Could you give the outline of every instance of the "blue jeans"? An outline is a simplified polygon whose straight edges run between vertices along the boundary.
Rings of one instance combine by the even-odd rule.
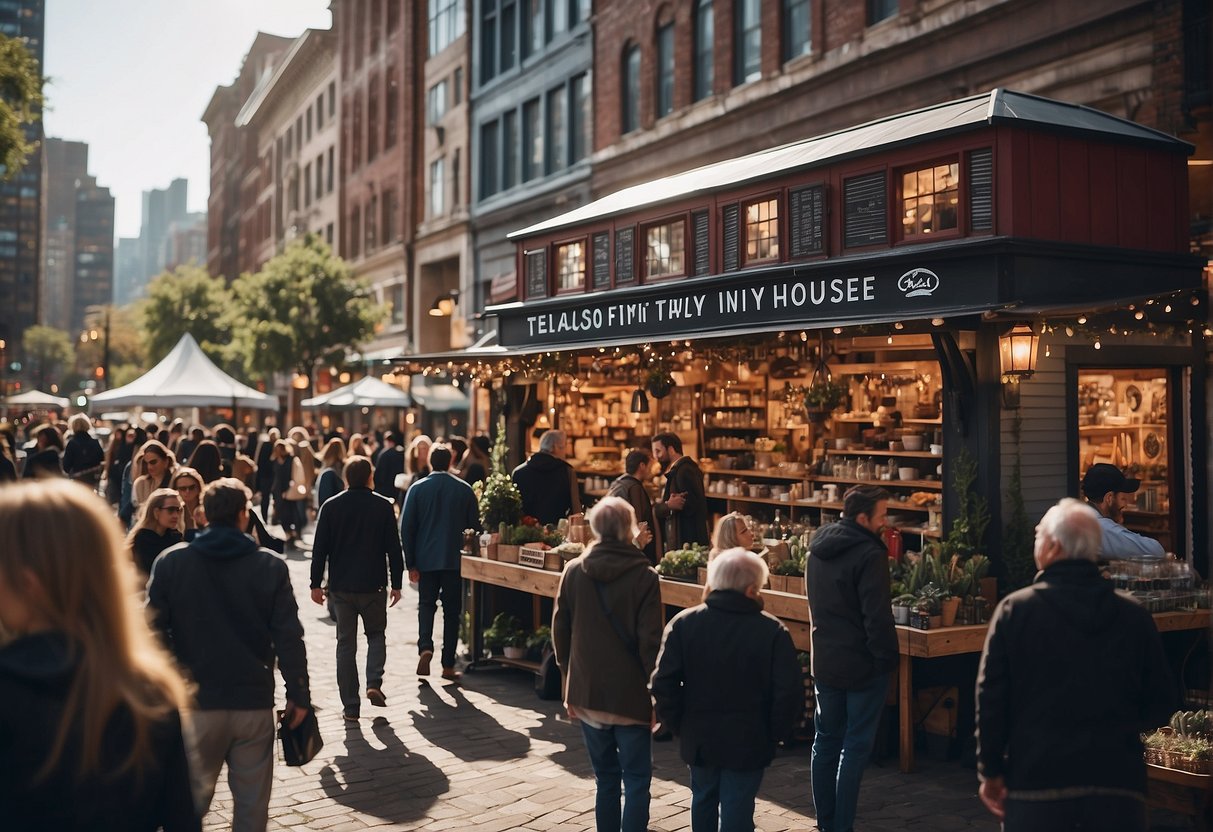
[[[652,775],[651,734],[649,726],[643,725],[608,726],[602,729],[592,727],[583,721],[581,725],[588,753],[595,773],[597,789],[595,810],[597,832],[645,832],[648,826],[650,802],[650,787]],[[621,814],[621,781],[624,800]]]
[[[690,766],[692,796],[691,815],[691,832],[755,832],[753,820],[756,796],[766,769],[739,770],[705,766]]]
[[[361,697],[356,657],[358,620],[361,618],[367,640],[366,671],[366,688],[382,688],[386,656],[387,592],[382,589],[369,593],[330,591],[330,598],[336,617],[337,644],[336,649],[337,677],[340,696],[345,714],[355,716],[359,715]]]
[[[835,688],[816,682],[815,738],[812,751],[811,774],[814,804],[820,832],[851,832],[854,822],[861,779],[872,750],[880,716],[887,696],[890,675],[881,674],[864,688],[853,690]]]

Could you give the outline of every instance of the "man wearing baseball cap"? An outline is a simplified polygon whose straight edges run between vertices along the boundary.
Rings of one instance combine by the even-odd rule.
[[[1157,540],[1137,534],[1123,527],[1123,513],[1126,507],[1135,503],[1133,496],[1140,486],[1140,480],[1126,477],[1120,469],[1113,465],[1105,463],[1095,463],[1087,470],[1082,482],[1082,490],[1087,500],[1100,514],[1099,522],[1102,532],[1102,543],[1100,553],[1101,559],[1134,559],[1149,560],[1165,558],[1165,550]]]

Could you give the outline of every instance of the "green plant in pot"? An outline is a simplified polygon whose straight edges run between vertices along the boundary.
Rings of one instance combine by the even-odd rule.
[[[706,566],[705,548],[693,544],[692,547],[667,552],[657,566],[657,572],[663,577],[684,580],[695,581],[699,567]]]
[[[917,601],[917,596],[909,593],[901,593],[892,598],[892,606],[895,623],[901,625],[908,625],[910,613]]]
[[[528,634],[522,628],[518,619],[507,613],[499,613],[494,618],[489,628],[484,630],[482,637],[485,648],[491,651],[504,650],[508,647],[511,651],[518,649],[524,653]]]
[[[497,529],[501,524],[512,525],[518,524],[522,513],[522,501],[520,493],[506,468],[506,461],[508,454],[508,447],[505,442],[506,429],[504,416],[497,425],[497,438],[491,453],[491,469],[486,479],[474,486],[483,527],[487,529]]]
[[[539,627],[527,637],[525,645],[527,652],[528,658],[538,661],[542,660],[543,656],[552,649],[551,640],[551,630],[549,626],[544,625]]]
[[[811,381],[809,386],[804,389],[803,401],[806,414],[811,421],[823,421],[845,401],[848,391],[848,387],[845,383],[836,381],[825,375],[815,375]]]
[[[659,400],[668,396],[676,386],[673,377],[662,367],[658,367],[649,371],[645,377],[645,388],[651,396]]]

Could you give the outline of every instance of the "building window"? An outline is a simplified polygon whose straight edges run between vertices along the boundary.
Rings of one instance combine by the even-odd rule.
[[[638,45],[631,45],[625,49],[623,56],[623,84],[621,104],[622,108],[622,125],[621,134],[627,134],[639,128],[640,61],[640,50]]]
[[[503,143],[501,161],[501,185],[503,191],[514,187],[517,183],[518,159],[518,117],[516,109],[505,113],[502,120],[502,131]]]
[[[480,80],[481,84],[487,84],[497,73],[498,11],[497,0],[482,0],[480,27],[480,42],[481,52],[480,56],[481,70]]]
[[[811,0],[783,0],[783,59],[785,62],[811,53]]]
[[[369,30],[370,40],[369,47],[369,51],[372,55],[377,52],[379,48],[380,31],[381,29],[380,22],[382,18],[382,0],[373,0],[371,7],[371,16]]]
[[[395,66],[389,66],[386,76],[385,103],[385,130],[384,145],[385,149],[393,147],[396,142],[398,129],[399,90]]]
[[[500,15],[500,71],[504,72],[513,68],[517,62],[518,44],[518,29],[517,4],[516,0],[502,0]]]
[[[905,172],[901,176],[902,188],[902,237],[910,237],[957,229],[958,203],[958,162],[949,162]]]
[[[372,76],[369,80],[367,112],[367,150],[366,155],[368,164],[378,156],[379,118],[378,104],[379,100],[379,80],[377,76]]]
[[[746,262],[779,259],[779,236],[778,203],[777,197],[748,204],[745,213]]]
[[[363,140],[362,123],[362,111],[361,90],[355,90],[354,97],[352,127],[352,134],[350,138],[350,148],[351,170],[356,170],[360,168],[362,163],[362,144]]]
[[[393,325],[401,325],[405,323],[404,318],[404,299],[405,287],[403,283],[396,283],[386,287],[384,294],[384,300],[389,309],[389,322]]]
[[[528,101],[523,105],[522,168],[522,181],[528,181],[542,175],[544,170],[544,145],[540,102],[538,98]]]
[[[671,113],[674,107],[673,97],[674,89],[674,26],[672,22],[658,28],[656,39],[657,69],[655,96],[656,108],[656,118],[661,118]]]
[[[379,243],[377,232],[378,196],[372,196],[368,205],[364,210],[363,218],[365,233],[365,253],[369,255],[372,252],[378,247]]]
[[[499,124],[495,120],[481,125],[481,140],[480,147],[481,151],[480,170],[480,198],[485,199],[496,193],[498,189],[498,182]]]
[[[585,285],[585,277],[586,267],[584,245],[583,240],[560,245],[556,247],[557,285],[557,292],[584,290]]]
[[[430,163],[429,200],[429,213],[430,219],[441,217],[445,210],[445,158],[440,158]]]
[[[569,9],[568,4],[570,0],[547,0],[546,17],[548,25],[547,34],[549,40],[566,31],[569,25],[568,15]]]
[[[673,276],[685,274],[685,220],[679,220],[670,223],[649,227],[646,232],[646,277],[653,278]]]
[[[735,0],[734,11],[735,20],[734,31],[734,84],[741,84],[761,79],[761,55],[762,39],[761,16],[761,0]]]
[[[429,0],[428,6],[429,16],[429,56],[437,55],[464,33],[464,0]]]
[[[396,228],[396,208],[397,208],[395,191],[391,190],[383,191],[381,210],[382,214],[381,225],[381,231],[385,245],[394,241],[399,237]]]
[[[326,193],[332,194],[334,187],[334,147],[330,146],[327,152],[328,159],[327,170]]]
[[[587,74],[583,73],[572,78],[571,83],[571,112],[569,136],[570,150],[570,162],[574,163],[586,157],[587,143],[587,132],[590,121],[590,110],[591,104],[589,88],[589,79]]]
[[[350,250],[349,258],[355,258],[359,257],[361,242],[360,210],[356,207],[351,214],[348,238]]]
[[[453,72],[452,78],[453,96],[453,105],[458,106],[462,103],[463,97],[463,71],[462,67],[456,67]]]
[[[462,203],[461,149],[457,147],[453,150],[452,173],[452,207],[457,209]]]
[[[446,113],[448,97],[447,80],[443,79],[431,87],[427,92],[427,122],[432,125],[437,123]]]
[[[331,81],[328,86],[328,115],[330,121],[335,117],[336,96],[335,91],[335,81]]]
[[[713,94],[714,82],[714,13],[712,0],[698,0],[694,14],[694,99],[698,101]]]
[[[306,140],[310,142],[312,138],[313,118],[313,110],[311,106],[309,106],[306,111],[305,124]]]
[[[873,25],[896,15],[898,10],[898,0],[866,0],[867,8],[867,25]]]
[[[315,197],[318,201],[324,195],[324,154],[322,153],[316,157],[315,166]]]
[[[526,58],[539,53],[543,49],[544,39],[543,6],[545,0],[522,0],[525,4],[523,42],[523,57]]]
[[[550,174],[566,168],[568,151],[566,125],[567,96],[565,87],[561,86],[549,91],[547,97],[547,120],[546,124],[548,152],[549,152],[547,169]]]
[[[325,237],[326,243],[331,249],[334,239],[334,223],[329,222],[327,225],[325,231]]]
[[[324,110],[323,106],[324,96],[323,90],[317,97],[314,107],[315,111],[316,124],[316,128],[318,132],[323,128],[324,120]]]

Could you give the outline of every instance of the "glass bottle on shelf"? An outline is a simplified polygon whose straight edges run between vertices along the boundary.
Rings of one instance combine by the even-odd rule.
[[[777,508],[774,519],[769,529],[769,537],[776,540],[783,540],[785,535],[785,528],[781,518],[780,512]]]

